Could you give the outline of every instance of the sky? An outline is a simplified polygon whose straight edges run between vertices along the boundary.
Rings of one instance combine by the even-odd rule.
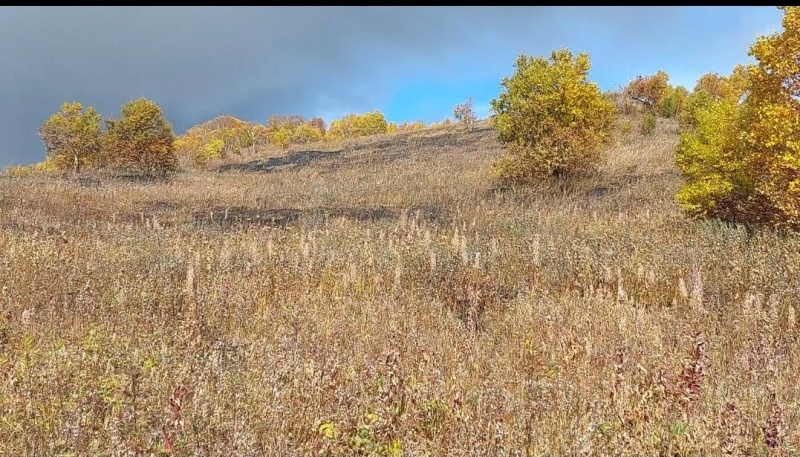
[[[781,12],[773,6],[749,7],[0,7],[0,167],[42,161],[45,153],[37,128],[67,100],[93,106],[105,117],[118,117],[121,104],[143,96],[159,104],[178,135],[195,124],[226,114],[264,124],[270,115],[298,115],[324,118],[327,122],[347,114],[381,110],[389,121],[440,121],[452,116],[452,107],[472,96],[479,118],[489,115],[489,101],[500,93],[501,79],[514,73],[513,63],[518,55],[549,56],[552,50],[564,48],[591,54],[590,78],[604,90],[619,88],[637,76],[667,71],[671,83],[692,89],[699,76],[710,71],[728,75],[736,64],[751,62],[746,52],[758,36],[781,31]]]

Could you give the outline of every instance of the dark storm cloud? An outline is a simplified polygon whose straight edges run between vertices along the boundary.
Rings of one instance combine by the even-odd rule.
[[[243,119],[264,122],[269,114],[302,114],[308,116],[340,110],[366,110],[376,108],[403,81],[415,75],[478,73],[484,65],[511,67],[508,57],[536,43],[556,48],[564,37],[581,33],[581,20],[603,23],[608,30],[623,33],[618,26],[641,29],[642,33],[654,33],[653,19],[676,13],[647,7],[631,13],[613,9],[490,8],[328,7],[1,7],[0,18],[0,165],[40,161],[44,155],[36,128],[65,101],[75,100],[95,107],[105,116],[116,116],[122,102],[142,96],[159,102],[177,131],[220,114],[232,114]]]
[[[307,113],[326,108],[318,105],[323,96],[330,103],[370,105],[395,74],[394,65],[426,65],[439,58],[437,52],[457,44],[466,45],[458,17],[440,9],[361,8],[125,7],[8,7],[0,8],[0,132],[0,164],[38,161],[43,153],[35,129],[66,100],[76,100],[96,106],[105,116],[115,116],[122,102],[143,95],[160,103],[178,131],[221,113],[232,113],[247,119],[263,121],[267,113]]]

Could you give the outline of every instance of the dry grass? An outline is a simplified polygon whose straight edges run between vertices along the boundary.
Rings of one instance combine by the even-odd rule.
[[[538,189],[494,190],[488,167],[501,151],[487,130],[456,134],[449,130],[404,136],[394,145],[375,139],[345,146],[337,157],[270,173],[207,172],[182,175],[170,183],[82,182],[38,178],[0,179],[0,455],[197,455],[212,456],[373,455],[440,456],[505,455],[796,455],[800,450],[800,394],[794,373],[800,372],[796,307],[800,297],[800,239],[764,233],[751,236],[739,228],[684,219],[673,198],[681,179],[673,164],[675,126],[661,125],[653,137],[632,136],[622,141],[599,176],[579,182],[542,184]]]

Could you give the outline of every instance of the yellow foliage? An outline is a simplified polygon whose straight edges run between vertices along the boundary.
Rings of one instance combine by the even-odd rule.
[[[324,132],[318,128],[310,124],[301,124],[295,128],[291,135],[291,143],[298,144],[303,144],[312,142],[321,141],[324,139]]]
[[[5,175],[13,177],[23,177],[35,175],[44,175],[54,173],[59,171],[58,165],[51,161],[46,160],[35,164],[16,166],[10,166],[5,171]]]
[[[283,149],[288,148],[291,142],[293,135],[293,131],[291,127],[287,126],[282,126],[272,133],[272,141],[276,144]]]
[[[103,147],[107,162],[113,168],[146,175],[163,175],[177,170],[178,164],[175,149],[175,138],[171,125],[166,119],[161,108],[155,102],[142,98],[126,102],[121,109],[121,117],[115,120],[106,120],[107,131],[103,139]]]
[[[385,134],[389,132],[389,125],[382,112],[376,110],[372,112],[359,115],[355,114],[351,114],[332,122],[328,130],[328,137],[335,140],[354,138],[379,134]]]
[[[39,129],[39,134],[45,146],[48,161],[61,170],[71,169],[77,172],[82,166],[95,167],[100,165],[101,139],[101,116],[93,107],[89,107],[85,110],[80,102],[65,102],[62,106],[61,111],[52,115]]]
[[[195,167],[205,167],[210,159],[223,159],[234,154],[239,154],[257,145],[267,143],[267,130],[265,126],[240,120],[232,116],[221,116],[190,128],[176,140],[175,147],[180,155],[190,157]]]
[[[645,76],[639,76],[634,80],[630,82],[625,91],[630,98],[642,104],[648,109],[662,111],[665,99],[670,95],[671,89],[668,81],[669,79],[667,73],[663,71],[658,71],[655,75]]]
[[[506,145],[506,152],[494,170],[503,179],[525,183],[543,176],[583,172],[594,168],[601,160],[604,152],[610,147],[617,114],[614,106],[588,78],[590,63],[588,54],[580,54],[574,58],[569,50],[552,51],[550,59],[520,55],[515,62],[516,74],[502,79],[503,90],[499,97],[490,103],[496,115],[492,120],[499,140]]]
[[[321,141],[325,139],[325,122],[320,118],[314,118],[310,120],[298,115],[293,115],[289,116],[271,116],[267,123],[266,131],[271,143],[278,145],[282,149],[288,148],[290,144],[304,144],[317,141]]]
[[[411,122],[404,122],[396,125],[396,133],[407,133],[420,131],[426,129],[427,127],[425,123],[421,121],[415,121]]]
[[[722,93],[722,100],[711,100],[697,109],[696,128],[682,135],[677,157],[678,165],[687,177],[687,184],[679,191],[678,198],[687,213],[694,216],[718,217],[724,220],[766,224],[796,230],[800,229],[800,100],[800,63],[796,58],[800,44],[800,7],[783,7],[783,32],[764,37],[759,37],[748,53],[758,61],[756,65],[738,68],[729,79],[730,88]]]

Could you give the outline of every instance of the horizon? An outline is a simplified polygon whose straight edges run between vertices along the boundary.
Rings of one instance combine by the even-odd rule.
[[[263,125],[271,115],[297,115],[322,118],[328,123],[345,115],[380,110],[390,122],[438,122],[452,117],[452,107],[472,96],[477,117],[484,119],[490,114],[489,101],[500,93],[501,78],[512,75],[514,59],[521,54],[547,57],[553,49],[569,48],[575,54],[587,52],[591,58],[590,78],[604,91],[618,89],[637,76],[666,71],[673,86],[682,85],[691,91],[699,75],[712,72],[728,75],[735,65],[753,62],[746,52],[757,37],[781,30],[781,12],[774,7],[401,7],[260,7],[4,7],[0,16],[0,53],[7,71],[0,75],[1,96],[5,101],[0,119],[0,132],[6,140],[0,152],[0,167],[43,161],[45,152],[36,130],[68,100],[95,107],[104,118],[116,117],[123,102],[143,96],[160,104],[178,136],[192,126],[225,114]]]

